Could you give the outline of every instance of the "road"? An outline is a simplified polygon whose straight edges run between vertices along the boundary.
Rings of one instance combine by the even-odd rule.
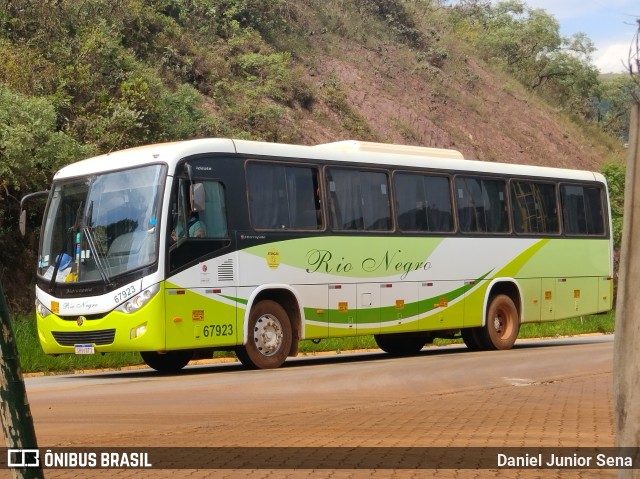
[[[424,349],[417,357],[395,358],[376,352],[297,358],[278,370],[248,371],[233,363],[190,366],[179,375],[163,376],[146,369],[131,371],[27,378],[27,390],[40,447],[143,447],[147,446],[238,447],[280,446],[285,447],[506,447],[535,446],[564,447],[614,445],[611,383],[613,348],[613,336],[594,336],[561,340],[519,341],[512,351],[471,352],[460,346]],[[183,469],[172,471],[120,471],[119,477],[308,477],[312,478],[407,477],[541,477],[535,470],[466,471],[388,470],[260,470],[190,471]],[[46,471],[46,477],[112,477],[109,470],[80,471],[60,469]],[[561,470],[543,477],[615,477],[614,471],[574,470]]]

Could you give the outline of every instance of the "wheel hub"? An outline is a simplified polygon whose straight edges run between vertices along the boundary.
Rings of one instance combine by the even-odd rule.
[[[503,322],[502,318],[500,314],[496,314],[494,318],[494,327],[496,331],[496,332],[501,333],[503,332]]]
[[[279,320],[274,316],[267,314],[262,316],[257,320],[254,332],[254,337],[256,346],[259,351],[266,356],[270,356],[276,353],[281,346],[283,339],[283,331]]]

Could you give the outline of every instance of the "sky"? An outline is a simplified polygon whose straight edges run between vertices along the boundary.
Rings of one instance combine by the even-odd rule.
[[[629,51],[638,28],[637,20],[640,19],[640,1],[636,0],[523,0],[529,8],[542,8],[557,20],[560,26],[560,35],[567,37],[580,32],[585,33],[594,43],[597,50],[592,54],[593,64],[603,73],[619,72],[628,71],[624,65],[629,63]],[[635,43],[633,49],[635,52]]]

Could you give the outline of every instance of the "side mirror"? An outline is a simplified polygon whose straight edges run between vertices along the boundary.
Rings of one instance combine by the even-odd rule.
[[[19,232],[23,238],[26,234],[26,210],[22,209],[20,214],[19,221]]]
[[[20,209],[21,211],[19,221],[19,228],[20,234],[24,237],[26,233],[26,219],[27,211],[25,207],[25,203],[35,198],[44,197],[48,196],[49,192],[48,190],[32,193],[28,194],[23,197],[20,202]]]

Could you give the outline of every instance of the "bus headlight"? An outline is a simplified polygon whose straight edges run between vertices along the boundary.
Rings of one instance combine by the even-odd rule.
[[[42,303],[42,302],[37,299],[36,298],[35,305],[37,314],[42,318],[46,318],[48,316],[53,313]]]
[[[159,292],[160,288],[159,284],[155,284],[140,293],[127,301],[116,308],[117,311],[123,312],[128,314],[136,312],[149,302],[155,295]]]

